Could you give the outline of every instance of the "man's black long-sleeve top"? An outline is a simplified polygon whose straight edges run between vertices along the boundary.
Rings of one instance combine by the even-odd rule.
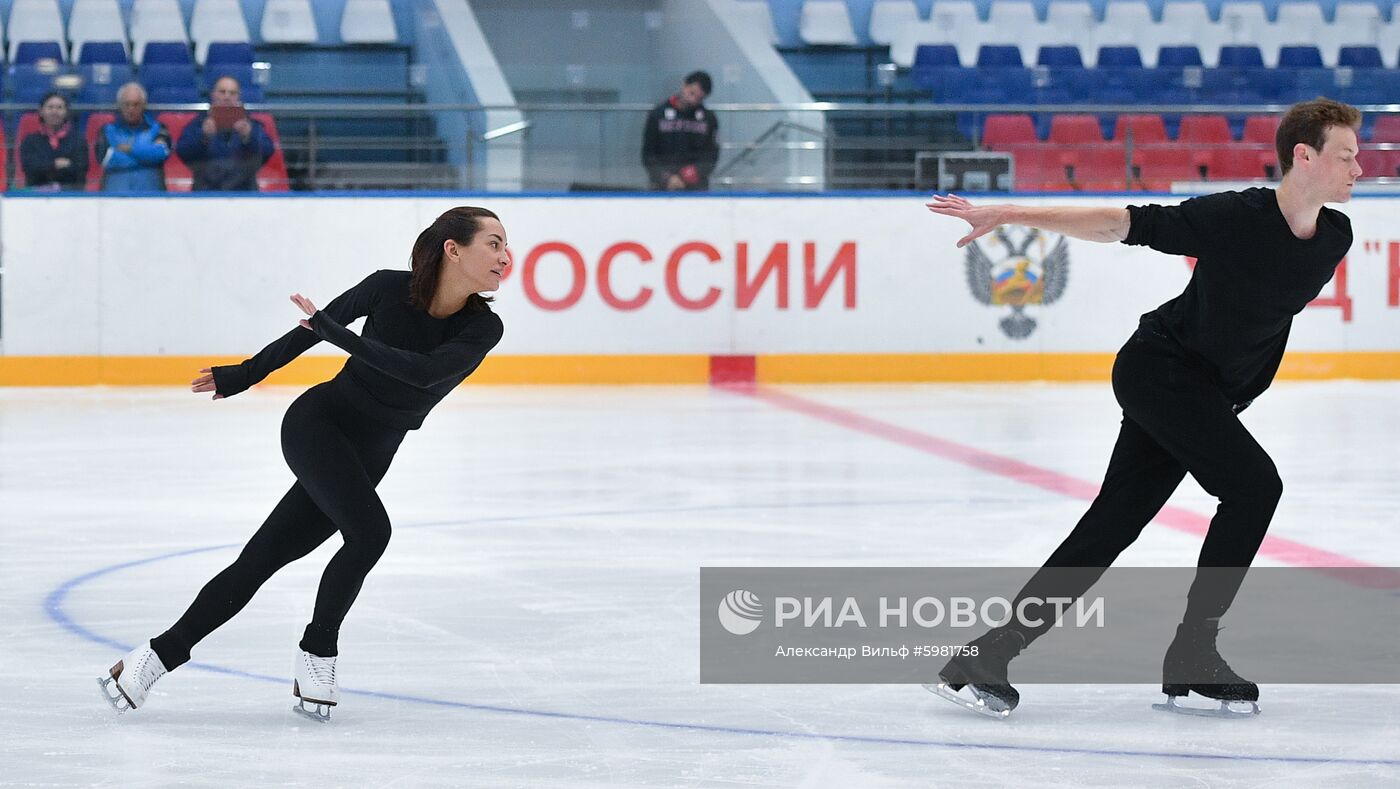
[[[1148,246],[1162,252],[1197,258],[1190,281],[1183,293],[1143,316],[1142,323],[1162,329],[1185,353],[1185,357],[1207,368],[1234,404],[1248,403],[1269,387],[1282,359],[1293,317],[1321,292],[1350,248],[1353,235],[1348,217],[1325,206],[1320,212],[1315,233],[1308,240],[1296,237],[1281,211],[1274,189],[1254,188],[1190,199],[1176,206],[1129,206],[1130,228],[1124,244]]]

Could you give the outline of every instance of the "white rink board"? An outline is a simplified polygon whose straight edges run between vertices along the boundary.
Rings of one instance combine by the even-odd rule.
[[[1068,285],[1058,302],[1025,308],[1039,324],[1027,339],[1011,339],[998,326],[1011,307],[982,305],[972,294],[963,252],[954,248],[966,225],[927,213],[920,197],[752,197],[746,198],[542,197],[190,198],[21,197],[0,202],[0,241],[3,245],[3,343],[8,355],[173,355],[249,353],[292,326],[298,313],[285,297],[299,290],[321,305],[376,268],[405,268],[417,233],[445,208],[482,202],[502,215],[516,263],[497,297],[507,329],[499,354],[703,354],[1113,352],[1142,314],[1178,294],[1190,275],[1185,260],[1146,249],[1070,240]],[[1304,351],[1400,351],[1400,309],[1392,304],[1400,275],[1400,246],[1390,228],[1400,200],[1370,196],[1345,206],[1357,236],[1346,266],[1350,316],[1335,306],[1312,306],[1296,320],[1289,347]],[[1179,197],[1027,198],[1042,205],[1111,205]],[[786,305],[779,305],[779,271],[757,280],[766,258],[786,243]],[[740,250],[747,250],[747,276],[739,276]],[[1007,256],[995,245],[986,247],[994,261]],[[604,276],[602,260],[609,248],[615,252]],[[814,287],[830,274],[824,293]],[[811,249],[810,275],[803,263]]]

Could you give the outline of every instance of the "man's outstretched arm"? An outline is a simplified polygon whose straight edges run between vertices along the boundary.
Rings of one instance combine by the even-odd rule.
[[[1127,237],[1130,225],[1129,211],[1125,208],[1053,207],[1036,207],[1011,204],[975,205],[963,198],[951,194],[946,196],[934,196],[927,206],[931,212],[962,219],[971,225],[971,231],[956,244],[960,248],[1001,225],[1010,224],[1038,228],[1085,240],[1101,242],[1121,242]]]

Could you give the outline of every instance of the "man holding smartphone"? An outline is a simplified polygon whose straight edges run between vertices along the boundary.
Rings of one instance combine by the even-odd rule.
[[[275,146],[267,132],[257,120],[249,117],[241,101],[241,85],[232,76],[222,76],[216,80],[210,92],[210,110],[185,127],[176,146],[176,152],[194,173],[193,190],[198,191],[258,191],[256,173],[274,154]]]

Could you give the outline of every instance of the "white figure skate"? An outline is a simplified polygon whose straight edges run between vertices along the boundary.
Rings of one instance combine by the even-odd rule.
[[[298,713],[319,722],[325,723],[330,721],[330,708],[337,705],[339,695],[335,672],[336,657],[321,657],[302,650],[295,661],[293,695],[299,699],[298,705],[292,708]],[[311,708],[306,707],[308,703],[313,704]]]
[[[109,676],[97,680],[105,698],[119,714],[143,706],[154,682],[166,674],[167,670],[148,642],[132,650],[109,670]]]

